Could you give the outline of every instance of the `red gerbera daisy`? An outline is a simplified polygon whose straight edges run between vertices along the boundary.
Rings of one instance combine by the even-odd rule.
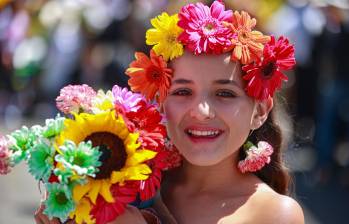
[[[140,182],[140,196],[141,200],[148,200],[155,196],[156,193],[160,186],[162,178],[162,171],[174,168],[180,166],[182,159],[181,155],[175,147],[171,147],[161,151],[156,155],[156,157],[147,162],[147,163],[151,168],[153,172],[149,175],[149,178]]]
[[[109,203],[105,201],[103,197],[99,195],[96,201],[96,205],[94,205],[90,213],[94,218],[96,220],[96,224],[102,224],[110,222],[114,220],[125,211],[126,205],[134,201],[135,201],[138,191],[138,182],[127,182],[122,186],[115,184],[111,186],[110,190],[114,198],[117,198],[114,203]]]
[[[130,76],[128,83],[133,91],[142,93],[148,100],[153,100],[157,92],[159,91],[159,102],[163,102],[163,101],[167,95],[168,90],[170,86],[172,74],[172,69],[168,68],[167,64],[161,56],[157,56],[152,49],[150,52],[150,58],[142,52],[136,52],[135,54],[136,60],[132,62],[129,67],[126,71],[126,74]]]
[[[249,81],[246,88],[248,95],[255,98],[259,100],[263,100],[273,96],[274,92],[281,87],[282,80],[287,81],[289,78],[280,71],[290,70],[296,64],[294,52],[294,46],[289,44],[288,38],[281,36],[276,43],[274,36],[273,38],[272,36],[270,42],[265,45],[263,53],[263,58],[259,61],[255,63],[243,66],[243,70],[247,74],[242,78]]]
[[[166,130],[165,126],[161,124],[162,117],[160,113],[157,109],[155,105],[148,104],[143,100],[136,105],[140,108],[135,112],[131,111],[126,114],[127,119],[133,122],[128,122],[129,128],[136,131],[140,133],[139,139],[143,147],[152,150],[158,151],[162,149],[164,145],[164,139],[166,135]]]

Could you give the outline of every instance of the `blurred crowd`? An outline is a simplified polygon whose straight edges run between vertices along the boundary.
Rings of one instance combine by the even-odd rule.
[[[0,125],[5,133],[20,127],[26,119],[41,120],[45,118],[54,117],[57,112],[55,105],[55,99],[62,87],[68,84],[78,84],[85,83],[96,89],[109,89],[115,84],[127,87],[127,77],[123,73],[133,59],[135,51],[145,51],[145,30],[150,27],[149,19],[165,10],[170,13],[177,12],[182,5],[196,1],[159,0],[0,0]],[[343,0],[225,0],[226,5],[231,9],[246,10],[257,19],[259,30],[279,36],[285,34],[295,44],[296,50],[297,66],[294,72],[288,74],[289,78],[284,93],[288,103],[288,110],[293,120],[292,127],[293,133],[290,151],[296,152],[299,156],[294,161],[293,171],[313,171],[314,182],[321,184],[327,182],[334,178],[344,185],[349,186],[349,17],[349,1]]]

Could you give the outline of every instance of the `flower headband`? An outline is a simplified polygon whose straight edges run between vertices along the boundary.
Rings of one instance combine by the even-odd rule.
[[[256,19],[250,17],[249,13],[229,10],[225,10],[225,4],[220,0],[215,0],[210,7],[200,3],[190,4],[183,6],[178,14],[169,15],[165,12],[151,20],[152,28],[148,29],[146,33],[146,44],[153,45],[149,58],[146,54],[139,52],[135,53],[135,59],[126,71],[126,74],[130,76],[129,83],[133,91],[142,93],[147,99],[151,100],[155,99],[160,103],[164,101],[170,86],[173,70],[167,67],[167,62],[181,56],[184,52],[184,48],[196,55],[205,54],[219,54],[230,52],[232,61],[236,61],[241,63],[244,74],[243,79],[247,81],[246,91],[249,96],[259,100],[263,100],[273,96],[275,91],[281,87],[283,80],[288,81],[287,76],[281,71],[291,70],[296,63],[294,53],[294,47],[289,43],[288,39],[282,36],[277,40],[272,36],[263,35],[261,32],[254,30],[256,23]]]

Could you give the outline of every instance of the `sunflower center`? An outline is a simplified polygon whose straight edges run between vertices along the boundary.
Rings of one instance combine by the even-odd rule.
[[[99,167],[99,171],[96,176],[96,179],[104,179],[109,178],[113,171],[118,171],[125,166],[127,155],[124,145],[123,140],[117,136],[111,133],[107,132],[97,132],[92,134],[85,138],[85,141],[91,140],[93,147],[98,146],[102,154],[99,159],[103,164]]]
[[[56,199],[57,203],[62,205],[67,203],[68,200],[64,192],[60,192],[56,193]]]
[[[276,69],[276,65],[275,62],[271,61],[273,62],[270,62],[266,65],[263,67],[262,72],[264,77],[266,78],[270,78],[273,74]]]

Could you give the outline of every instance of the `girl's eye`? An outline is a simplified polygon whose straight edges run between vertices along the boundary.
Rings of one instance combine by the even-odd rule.
[[[179,89],[174,91],[170,94],[172,95],[179,96],[186,96],[191,95],[191,91],[187,89]]]
[[[226,90],[221,90],[223,91],[218,91],[216,95],[222,97],[228,98],[232,97],[236,97],[236,94],[234,92]]]

